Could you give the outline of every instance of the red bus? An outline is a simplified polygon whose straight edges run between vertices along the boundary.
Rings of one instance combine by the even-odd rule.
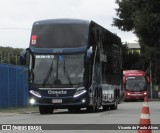
[[[124,70],[123,73],[123,83],[124,97],[124,101],[137,99],[142,100],[147,96],[147,86],[149,83],[149,77],[147,77],[145,72],[141,70]]]

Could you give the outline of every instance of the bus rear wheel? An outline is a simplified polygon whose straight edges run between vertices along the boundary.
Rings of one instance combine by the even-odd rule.
[[[105,111],[109,110],[109,106],[108,105],[104,105],[103,108],[104,112]]]
[[[116,110],[118,107],[118,99],[116,99],[113,105],[110,106],[111,111],[112,110]]]
[[[40,114],[53,114],[53,109],[54,111],[53,107],[49,106],[39,106],[39,110]]]

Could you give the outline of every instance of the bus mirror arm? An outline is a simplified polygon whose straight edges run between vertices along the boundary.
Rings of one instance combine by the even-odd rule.
[[[32,59],[32,69],[34,69],[35,63],[35,55],[34,57],[33,53],[30,48],[27,48],[26,51],[26,62],[28,66],[29,62],[29,59],[30,61],[29,56],[30,55]]]
[[[26,65],[26,61],[27,49],[25,49],[21,51],[20,56],[20,65]]]

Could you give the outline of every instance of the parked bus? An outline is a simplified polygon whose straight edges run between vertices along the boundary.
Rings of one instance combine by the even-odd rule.
[[[44,20],[35,22],[33,25],[31,34],[30,45],[26,50],[21,53],[21,58],[22,64],[27,64],[29,68],[29,85],[30,103],[33,105],[38,105],[40,114],[44,114],[53,113],[53,109],[66,108],[70,111],[77,111],[82,108],[86,108],[89,112],[97,112],[102,105],[104,110],[109,109],[117,109],[118,104],[120,97],[120,93],[122,86],[121,49],[121,41],[119,37],[92,21],[73,19],[52,19],[50,20]]]
[[[141,70],[126,70],[124,71],[123,72],[123,81],[124,95],[124,99],[125,101],[129,100],[133,100],[137,99],[142,100],[147,96],[147,87],[149,83],[149,78],[147,77],[145,72]]]

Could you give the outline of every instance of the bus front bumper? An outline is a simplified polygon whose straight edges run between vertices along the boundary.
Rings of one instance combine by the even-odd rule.
[[[145,99],[143,98],[147,96],[147,92],[145,91],[143,92],[127,92],[125,96],[125,99],[127,100],[131,100],[134,99],[132,100],[137,99]]]
[[[31,96],[29,101],[31,105],[40,106],[53,106],[53,107],[58,109],[59,108],[66,108],[74,106],[82,107],[86,107],[88,105],[89,101],[85,93],[84,95],[82,95],[78,97],[57,97],[59,98],[53,97],[41,97],[39,98],[32,95],[33,96]]]

